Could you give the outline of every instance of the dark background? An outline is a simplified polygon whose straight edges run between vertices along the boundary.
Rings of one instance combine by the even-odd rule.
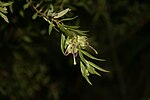
[[[73,10],[65,17],[78,15],[78,18],[67,24],[73,25],[76,24],[80,24],[82,30],[89,30],[88,34],[91,40],[91,44],[100,54],[96,57],[106,59],[106,62],[94,62],[98,65],[110,71],[110,73],[102,73],[102,78],[95,75],[90,76],[93,86],[88,84],[81,74],[79,64],[75,66],[73,65],[72,56],[65,56],[61,53],[60,46],[60,34],[55,31],[52,32],[51,36],[48,35],[48,23],[41,18],[37,18],[36,20],[32,20],[32,16],[35,12],[31,7],[24,11],[23,8],[25,1],[19,0],[15,0],[13,7],[14,12],[7,15],[11,23],[8,24],[0,17],[0,100],[150,100],[150,51],[150,4],[149,0],[78,0],[56,0],[54,4],[56,11],[63,8],[70,8]]]

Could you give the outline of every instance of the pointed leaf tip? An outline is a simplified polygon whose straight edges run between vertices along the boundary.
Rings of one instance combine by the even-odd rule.
[[[37,18],[38,14],[37,11],[32,17],[33,20]]]
[[[51,34],[53,26],[53,22],[50,22],[49,29],[49,36]]]
[[[93,63],[89,61],[88,62],[89,64],[95,68],[103,72],[111,72],[104,69]]]
[[[88,57],[95,60],[102,61],[106,61],[104,59],[100,59],[93,56],[87,52],[83,50],[81,50],[82,53]]]
[[[68,13],[68,12],[72,9],[68,8],[64,10],[56,14],[58,15],[54,16],[54,18],[59,18],[63,16]]]
[[[81,60],[80,63],[80,67],[82,75],[91,86],[92,84],[88,77],[89,75],[89,74],[88,70],[87,70]]]

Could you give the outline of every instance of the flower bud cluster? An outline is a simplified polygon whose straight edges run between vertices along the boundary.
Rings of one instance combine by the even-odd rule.
[[[65,43],[66,50],[65,53],[66,56],[70,54],[71,53],[73,55],[74,65],[76,65],[76,59],[74,58],[76,58],[78,54],[78,50],[81,49],[85,49],[88,45],[89,44],[87,40],[89,39],[85,36],[76,35],[72,37],[68,37]]]

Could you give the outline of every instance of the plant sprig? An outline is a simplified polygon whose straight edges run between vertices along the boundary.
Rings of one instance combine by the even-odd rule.
[[[79,54],[80,66],[81,72],[83,77],[87,80],[88,83],[92,85],[88,77],[91,74],[95,74],[99,76],[102,76],[95,70],[98,70],[102,72],[110,72],[102,68],[90,61],[86,60],[84,56],[86,56],[94,60],[101,61],[105,61],[104,59],[100,59],[93,56],[84,49],[89,48],[90,48],[97,54],[99,53],[89,44],[87,35],[86,32],[88,31],[85,31],[79,30],[79,26],[73,26],[67,25],[62,22],[66,21],[70,21],[76,18],[77,18],[77,16],[72,18],[66,18],[64,17],[67,13],[71,11],[71,9],[69,8],[67,8],[59,12],[55,12],[55,10],[52,4],[49,4],[49,6],[44,6],[42,5],[43,1],[40,1],[42,2],[36,4],[31,1],[33,0],[29,0],[24,6],[25,10],[26,9],[30,6],[35,10],[35,14],[31,17],[36,20],[37,16],[41,17],[46,21],[49,23],[49,27],[48,31],[49,35],[50,35],[53,29],[60,33],[61,37],[61,43],[60,45],[62,53],[66,56],[67,56],[70,54],[74,55],[73,56],[73,64],[76,65],[77,63],[76,59],[78,56]]]

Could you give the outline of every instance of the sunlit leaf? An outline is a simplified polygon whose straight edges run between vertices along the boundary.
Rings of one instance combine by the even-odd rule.
[[[68,44],[66,43],[70,40],[69,36],[68,36],[65,42],[65,48],[67,48]]]
[[[5,7],[1,8],[3,7],[0,7],[0,12],[7,14],[8,12],[7,13],[7,8]]]
[[[6,3],[4,2],[0,2],[0,6],[2,7],[9,6],[13,4],[14,3],[10,1]]]
[[[53,12],[54,11],[54,7],[51,3],[50,5],[50,11]]]
[[[99,53],[95,50],[97,49],[94,49],[92,46],[88,45],[90,49],[91,48],[97,55]]]
[[[51,16],[52,14],[51,10],[49,8],[47,11],[46,9],[47,15],[47,16]]]
[[[81,72],[84,78],[86,76],[85,71],[85,67],[81,61],[80,60],[80,64]]]
[[[36,12],[32,17],[32,19],[36,19],[38,15],[38,12]]]
[[[93,56],[87,52],[82,50],[81,51],[82,53],[92,59],[100,61],[106,61],[104,59],[100,59]]]
[[[86,62],[85,58],[84,58],[82,53],[80,49],[79,50],[79,56],[82,61],[86,64]]]
[[[64,51],[65,47],[65,37],[62,33],[61,35],[61,50],[64,55],[65,55]]]
[[[53,26],[53,22],[50,22],[49,29],[49,34],[50,36]]]
[[[91,74],[95,74],[99,76],[101,76],[92,66],[88,65],[87,64],[87,69]]]
[[[64,10],[56,14],[58,15],[54,16],[54,18],[59,18],[63,16],[68,12],[71,10],[68,8]]]
[[[92,84],[87,76],[85,78],[90,85],[92,85]]]
[[[9,21],[7,17],[7,16],[0,12],[0,16],[8,23],[9,23]]]
[[[103,72],[110,72],[106,70],[93,63],[89,61],[88,62],[89,64],[95,68]]]
[[[69,28],[77,29],[81,27],[80,26],[76,26],[64,25],[64,27]]]

